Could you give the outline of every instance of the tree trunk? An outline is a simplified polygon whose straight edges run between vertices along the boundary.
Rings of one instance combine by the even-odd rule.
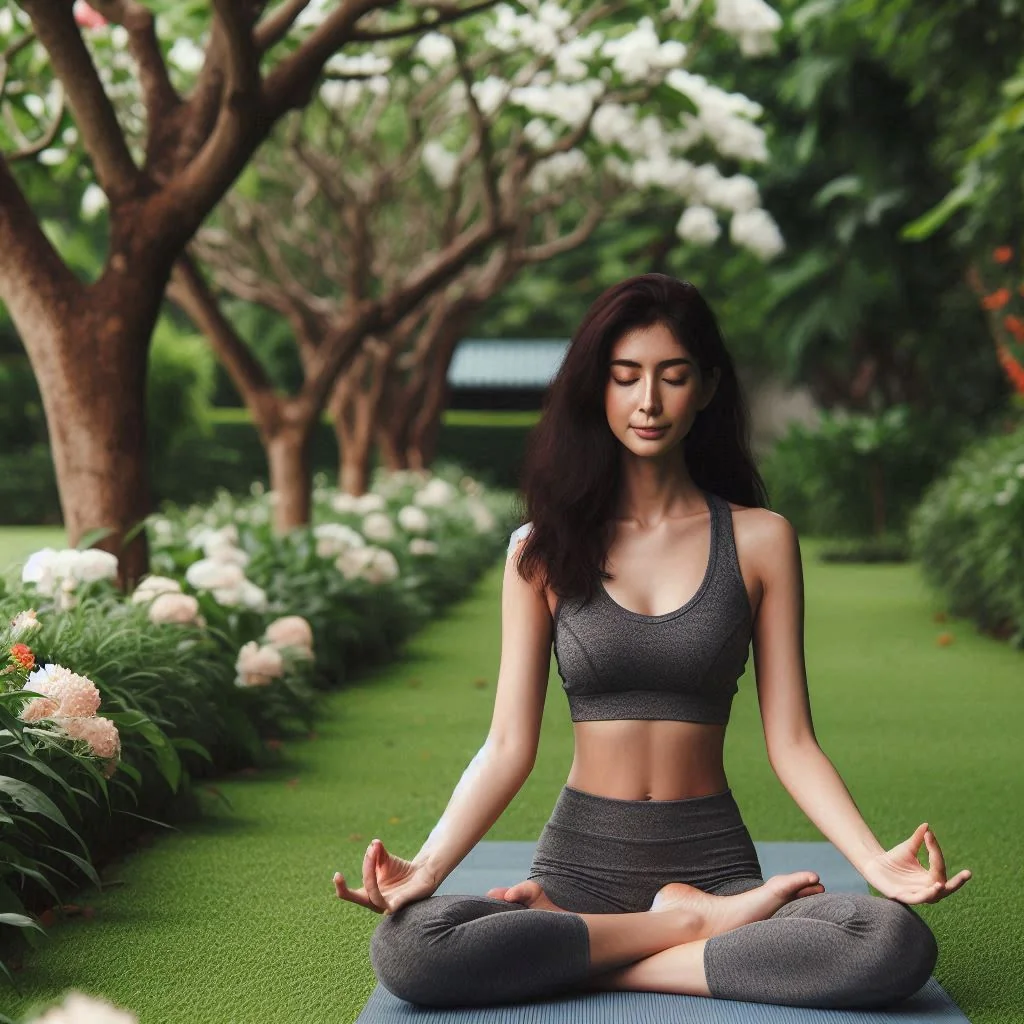
[[[285,534],[294,528],[309,525],[311,510],[311,457],[312,423],[290,423],[279,428],[273,435],[263,438],[267,454],[271,489],[274,493],[274,528],[276,533]]]
[[[375,425],[382,418],[381,397],[391,358],[390,346],[378,339],[370,338],[363,343],[362,349],[336,383],[328,403],[328,408],[333,418],[339,456],[337,487],[342,491],[354,495],[361,495],[368,489],[370,477],[370,464]]]
[[[409,427],[407,445],[407,459],[411,468],[425,469],[431,466],[436,456],[443,414],[449,400],[448,372],[456,345],[463,335],[464,328],[469,319],[469,311],[462,311],[444,324],[426,361],[425,385],[422,390],[422,400],[416,404],[417,411]]]
[[[122,548],[123,537],[152,511],[147,461],[146,387],[148,348],[146,341],[152,332],[157,304],[140,295],[130,315],[124,314],[129,302],[122,298],[112,308],[94,291],[91,301],[70,304],[57,326],[48,316],[21,316],[17,325],[38,383],[46,417],[63,518],[70,546],[76,546],[84,534],[102,527],[113,531],[94,545],[119,557],[118,585],[129,590],[148,569],[148,546],[144,529],[140,529],[128,545]],[[112,315],[108,309],[119,308],[122,315]]]

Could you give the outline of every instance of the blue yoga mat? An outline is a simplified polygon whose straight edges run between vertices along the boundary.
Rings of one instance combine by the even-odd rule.
[[[493,1007],[454,1009],[420,1007],[398,998],[378,983],[355,1024],[512,1024],[734,1024],[955,1024],[964,1024],[968,1019],[932,976],[919,993],[890,1010],[843,1010],[815,1009],[657,992],[591,992]],[[437,894],[459,893],[483,895],[494,886],[509,885],[527,878],[536,844],[530,841],[510,842],[485,841],[479,843],[437,889]],[[867,884],[830,842],[755,842],[763,877],[805,869],[816,871],[828,892],[868,893]]]

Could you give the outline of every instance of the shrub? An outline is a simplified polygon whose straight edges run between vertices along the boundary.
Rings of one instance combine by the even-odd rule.
[[[951,613],[973,618],[982,630],[1008,638],[1013,645],[1024,648],[1024,419],[1013,428],[980,441],[962,453],[942,478],[932,483],[912,516],[909,531],[912,548],[927,581],[943,596]]]
[[[908,406],[899,404],[878,415],[826,412],[815,429],[794,422],[768,455],[761,466],[773,508],[790,519],[799,531],[832,538],[865,538],[904,533],[909,514],[927,485],[969,438],[966,428],[938,415],[914,414]]]

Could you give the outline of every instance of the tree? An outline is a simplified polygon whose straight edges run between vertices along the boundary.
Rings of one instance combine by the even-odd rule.
[[[660,196],[674,198],[676,231],[698,243],[711,242],[720,232],[714,207],[732,213],[731,239],[768,259],[782,248],[781,236],[759,200],[756,182],[742,173],[724,177],[715,162],[761,162],[767,158],[759,106],[682,69],[716,24],[759,53],[778,22],[772,10],[753,2],[742,22],[683,16],[673,8],[630,25],[631,5],[545,4],[519,15],[506,6],[422,37],[413,47],[397,44],[331,61],[319,100],[279,133],[259,164],[259,189],[241,180],[212,226],[200,233],[193,252],[212,267],[214,286],[240,299],[262,303],[290,321],[301,355],[305,381],[295,396],[281,396],[193,266],[185,265],[171,292],[212,338],[266,443],[281,529],[304,521],[308,511],[308,471],[304,455],[312,425],[330,396],[343,457],[340,479],[347,489],[365,486],[371,430],[376,424],[390,465],[421,465],[428,461],[443,405],[443,384],[455,343],[478,308],[523,269],[581,245],[601,219],[621,217]],[[326,338],[344,335],[347,357],[331,362],[320,357]]]
[[[63,0],[23,0],[10,22],[0,73],[0,101],[9,114],[0,161],[0,294],[28,352],[42,394],[66,527],[72,545],[91,527],[111,530],[100,546],[121,554],[120,581],[129,585],[145,571],[148,559],[142,531],[121,550],[128,533],[151,510],[145,458],[145,383],[149,342],[171,268],[189,240],[281,117],[309,102],[326,61],[342,46],[414,35],[487,7],[489,2],[447,3],[437,8],[375,0],[341,0],[337,3],[285,0],[275,4],[214,0],[210,19],[196,18],[193,5],[153,4],[164,31],[158,34],[153,10],[136,0],[95,0],[92,7]],[[109,205],[107,259],[97,279],[86,282],[75,276],[42,225],[13,169],[17,162],[59,157],[58,137],[68,146],[81,145],[86,168]],[[190,41],[205,34],[205,50]]]

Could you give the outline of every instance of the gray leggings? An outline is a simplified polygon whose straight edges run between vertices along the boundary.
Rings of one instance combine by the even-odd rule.
[[[590,968],[588,927],[579,914],[647,911],[659,887],[676,880],[717,895],[731,895],[764,883],[755,848],[731,791],[680,800],[649,801],[608,798],[564,786],[539,839],[529,877],[538,881],[551,900],[572,913],[537,910],[485,896],[449,894],[427,897],[382,918],[370,942],[370,959],[378,981],[396,995],[412,1003],[436,1007],[497,1005],[585,990],[587,980],[607,970]],[[713,997],[818,1008],[882,1008],[911,995],[927,982],[938,956],[937,944],[927,924],[907,905],[879,896],[825,892],[790,901],[765,920],[752,922],[707,940],[704,953],[705,978]]]

